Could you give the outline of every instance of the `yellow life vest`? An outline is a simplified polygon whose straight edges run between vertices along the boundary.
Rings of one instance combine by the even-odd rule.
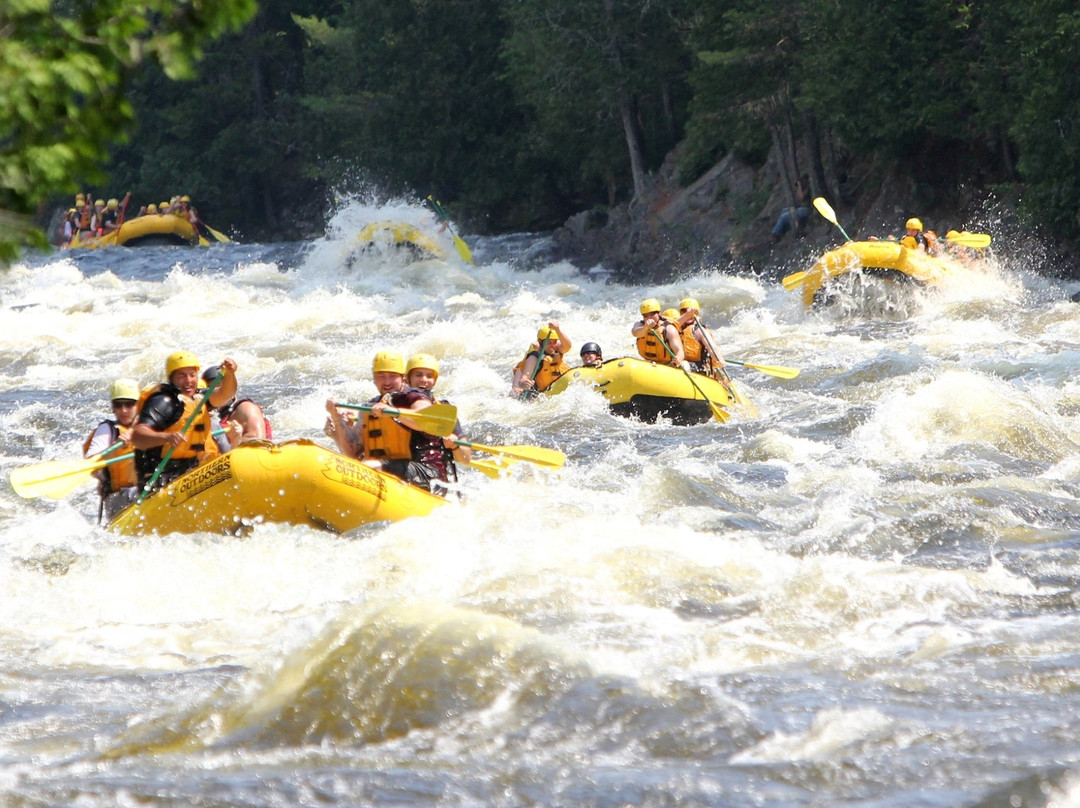
[[[389,415],[370,412],[364,414],[361,424],[360,444],[362,448],[364,459],[412,459],[411,440],[412,432]]]
[[[564,355],[560,353],[546,354],[539,360],[539,367],[534,375],[535,389],[539,392],[546,390],[557,379],[571,370],[564,360]],[[529,356],[534,354],[539,355],[539,345],[534,343],[524,357],[515,367],[514,371],[522,371]]]
[[[137,478],[134,459],[130,458],[115,462],[105,467],[108,474],[107,484],[107,490],[103,490],[103,494],[114,492],[126,487],[131,487],[137,485]],[[105,420],[112,426],[113,444],[121,439],[126,440],[130,438],[131,428],[123,426],[111,420]],[[96,429],[86,439],[83,446],[84,455],[88,451]],[[124,454],[128,451],[122,448],[109,456]]]
[[[688,362],[697,363],[703,361],[703,345],[693,336],[694,324],[691,322],[680,332],[685,358]]]
[[[664,364],[669,364],[673,362],[672,352],[665,348],[666,342],[659,339],[657,335],[663,335],[667,325],[668,321],[662,321],[657,329],[651,329],[637,339],[637,350],[643,359]]]
[[[172,451],[170,460],[181,460],[195,458],[201,464],[219,455],[220,451],[216,442],[211,435],[212,427],[209,409],[203,406],[184,435],[186,441]],[[201,397],[190,398],[176,391],[176,396],[184,408],[183,413],[168,427],[160,431],[169,433],[181,431],[201,402]],[[140,411],[147,400],[153,395],[163,390],[164,386],[160,384],[151,386],[143,390],[138,401],[138,407]]]

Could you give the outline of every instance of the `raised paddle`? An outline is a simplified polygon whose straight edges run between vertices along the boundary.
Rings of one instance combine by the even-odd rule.
[[[447,437],[454,433],[457,422],[457,409],[454,405],[436,403],[421,410],[403,410],[389,407],[383,408],[381,412],[394,417],[405,417],[425,424],[424,432],[440,437]],[[365,411],[369,412],[373,411],[372,405],[355,405],[338,403],[337,408]]]
[[[466,243],[458,236],[450,226],[450,221],[448,216],[440,203],[431,196],[427,198],[440,221],[445,224],[447,229],[451,236],[456,250],[462,259],[468,263],[473,264],[474,260],[470,250]]]
[[[193,411],[181,428],[180,434],[185,434],[208,403],[211,395],[220,382],[224,379],[225,373],[219,373],[208,385]],[[135,504],[141,504],[151,492],[154,485],[174,453],[176,446],[170,446],[148,481],[143,488]]]
[[[715,419],[721,423],[725,423],[731,416],[709,398],[693,378],[692,374],[683,367],[679,367],[684,373],[692,385],[707,403]],[[675,355],[666,342],[655,329],[650,329],[650,333],[654,335],[664,347],[668,354],[674,359]]]
[[[63,498],[81,484],[89,479],[93,472],[110,464],[131,457],[131,454],[110,458],[105,456],[124,446],[124,441],[118,441],[100,454],[76,460],[59,460],[42,462],[14,469],[9,476],[9,481],[14,491],[21,497],[30,498],[45,496],[57,499]]]
[[[813,204],[816,210],[827,220],[840,229],[840,231],[848,242],[853,241],[840,224],[839,224],[835,213],[827,201],[822,197],[817,197],[813,199]]]
[[[544,356],[546,355],[546,347],[551,337],[545,337],[540,343],[538,357],[530,376],[530,381],[534,382],[542,364]],[[538,393],[534,385],[534,387],[523,390],[519,397],[522,400],[528,400],[534,398]]]
[[[727,358],[724,362],[749,368],[770,375],[784,379],[795,379],[801,372],[799,369],[785,366],[774,366],[755,364]]]
[[[523,445],[501,446],[493,446],[462,440],[456,440],[457,445],[468,447],[478,451],[501,455],[512,458],[529,462],[550,468],[561,468],[565,463],[565,455],[559,451],[542,447]]]

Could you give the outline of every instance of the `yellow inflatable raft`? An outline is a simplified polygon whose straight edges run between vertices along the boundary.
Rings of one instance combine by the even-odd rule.
[[[172,214],[150,214],[124,221],[118,229],[98,237],[78,238],[72,241],[70,248],[93,249],[116,246],[152,246],[161,245],[184,246],[206,246],[209,242],[198,233],[194,227],[186,218]]]
[[[361,230],[356,239],[357,245],[362,249],[375,245],[392,245],[414,249],[421,254],[441,259],[446,257],[445,250],[441,247],[428,235],[413,225],[401,222],[382,221],[369,224]]]
[[[912,281],[922,285],[932,285],[942,281],[954,272],[955,266],[950,259],[934,257],[891,241],[853,241],[823,254],[809,270],[787,276],[783,281],[785,288],[792,289],[801,284],[803,302],[808,307],[820,302],[831,279],[850,273],[859,271],[895,281],[905,282]]]
[[[341,533],[369,523],[425,515],[446,503],[444,499],[305,439],[281,443],[255,442],[244,444],[191,471],[150,495],[143,503],[130,506],[115,517],[108,527],[123,535],[208,532],[235,533],[254,523],[267,522],[306,525]]]
[[[736,404],[733,386],[730,390],[711,377],[693,373],[693,381],[680,369],[634,357],[624,357],[605,361],[599,368],[582,367],[573,369],[559,378],[544,392],[548,395],[560,394],[572,383],[592,384],[607,399],[612,411],[619,416],[634,416],[646,421],[654,421],[661,415],[670,418],[675,424],[686,425],[706,422],[714,418],[711,409],[702,392],[721,409]]]

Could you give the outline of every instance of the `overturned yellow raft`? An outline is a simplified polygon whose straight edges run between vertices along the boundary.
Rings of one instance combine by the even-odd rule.
[[[715,404],[723,408],[736,404],[733,394],[714,378],[700,374],[692,374],[693,381],[680,369],[633,357],[610,359],[597,368],[575,368],[555,381],[545,392],[548,396],[562,393],[572,382],[592,385],[606,398],[613,413],[622,416],[633,416],[646,421],[654,421],[660,416],[664,416],[681,425],[704,423],[714,418],[711,409],[702,392]]]
[[[808,307],[819,301],[830,280],[849,273],[860,271],[901,281],[913,281],[923,285],[932,285],[941,282],[953,274],[955,266],[950,259],[933,257],[917,250],[913,250],[891,241],[873,241],[857,242],[853,241],[822,255],[814,265],[804,273],[796,273],[784,279],[784,287],[791,288],[801,283],[803,303]]]
[[[262,522],[307,525],[336,532],[344,532],[369,523],[425,515],[445,503],[444,499],[304,439],[276,444],[264,441],[244,444],[191,471],[158,490],[140,504],[133,505],[117,515],[108,527],[123,535],[208,532],[235,533],[246,526]]]
[[[123,222],[117,230],[102,235],[73,241],[70,247],[92,249],[115,246],[152,246],[161,245],[184,246],[206,246],[209,242],[199,234],[188,219],[174,214],[149,214]]]
[[[365,226],[355,238],[361,248],[378,244],[399,246],[413,249],[421,254],[425,253],[440,260],[446,257],[445,250],[436,243],[434,239],[413,225],[404,222],[380,221]]]

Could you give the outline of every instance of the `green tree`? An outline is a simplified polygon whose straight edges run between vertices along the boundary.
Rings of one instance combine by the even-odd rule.
[[[601,181],[615,191],[628,174],[635,198],[645,193],[647,173],[677,141],[685,119],[685,76],[688,54],[677,32],[683,5],[675,0],[507,0],[512,28],[504,46],[514,84],[538,112],[538,146],[549,159],[576,162],[586,184]]]
[[[123,94],[129,78],[147,63],[156,64],[172,79],[190,77],[207,41],[245,23],[255,11],[255,0],[218,0],[212,3],[165,0],[71,0],[61,3],[44,0],[7,0],[0,9],[0,208],[16,229],[5,228],[0,238],[0,258],[11,259],[20,244],[44,244],[44,234],[30,226],[27,216],[49,195],[77,189],[79,180],[99,179],[106,145],[123,139],[133,120],[133,108]]]

